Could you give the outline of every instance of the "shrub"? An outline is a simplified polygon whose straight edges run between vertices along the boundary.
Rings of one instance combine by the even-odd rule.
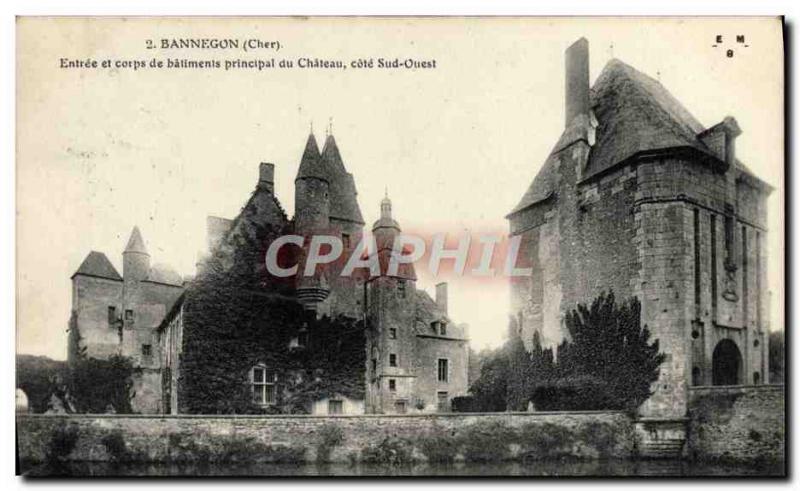
[[[46,461],[54,463],[59,462],[65,459],[71,454],[75,447],[79,438],[79,429],[73,425],[63,427],[58,427],[52,434],[46,452]]]
[[[533,453],[533,457],[542,459],[557,458],[562,457],[570,453],[569,449],[575,436],[571,430],[563,426],[547,422],[543,423],[529,423],[522,427],[520,431],[520,442],[523,447],[523,452],[528,453]]]
[[[509,445],[517,441],[517,435],[514,429],[501,422],[480,422],[467,427],[461,438],[464,448],[464,456],[467,461],[484,462],[490,462],[506,460],[510,457]]]
[[[447,434],[445,430],[437,429],[423,436],[419,441],[419,448],[430,463],[449,463],[453,462],[460,449],[460,443],[459,439],[449,434]]]
[[[476,398],[473,396],[457,396],[452,399],[452,411],[455,412],[465,413],[474,412],[480,412]]]
[[[412,448],[406,441],[395,437],[387,437],[377,444],[371,444],[361,450],[361,460],[366,463],[392,465],[402,465],[412,463]]]
[[[331,453],[334,448],[342,444],[344,440],[344,432],[339,426],[332,424],[326,424],[319,429],[319,439],[317,445],[317,462],[323,463],[325,462],[329,462]]]

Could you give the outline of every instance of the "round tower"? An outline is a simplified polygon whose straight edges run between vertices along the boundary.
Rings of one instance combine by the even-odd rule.
[[[315,234],[327,234],[330,224],[330,179],[323,162],[313,132],[308,138],[295,181],[295,208],[294,221],[295,233],[304,237],[305,241],[298,265],[298,274],[296,284],[298,298],[308,310],[316,310],[319,303],[323,302],[328,296],[330,292],[330,287],[326,273],[324,269],[318,268],[313,276],[305,276],[304,271],[311,237]]]
[[[329,227],[330,207],[330,180],[322,161],[320,153],[314,135],[310,134],[308,138],[295,181],[295,210],[294,217],[296,234],[306,236],[324,231]]]
[[[135,226],[132,232],[126,247],[123,253],[123,279],[125,283],[142,281],[147,278],[150,270],[150,256],[146,249],[140,230]]]

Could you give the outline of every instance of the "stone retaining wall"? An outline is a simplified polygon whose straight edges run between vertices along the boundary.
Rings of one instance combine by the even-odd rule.
[[[785,410],[783,385],[759,385],[757,386],[732,386],[694,387],[689,390],[690,398],[689,457],[700,460],[723,460],[755,463],[781,461],[785,460]]]
[[[430,460],[533,459],[564,456],[583,458],[615,457],[630,458],[635,451],[633,421],[622,412],[549,412],[545,413],[498,413],[476,414],[323,416],[243,416],[17,415],[17,434],[20,459],[39,462],[52,458],[75,461],[111,461],[115,460],[188,462],[207,461],[321,461],[342,462],[393,459]]]

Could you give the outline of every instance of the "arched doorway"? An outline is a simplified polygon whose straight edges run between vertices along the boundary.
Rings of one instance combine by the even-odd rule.
[[[742,383],[741,379],[742,363],[741,353],[735,343],[727,338],[718,343],[713,353],[712,364],[712,385],[738,385]]]

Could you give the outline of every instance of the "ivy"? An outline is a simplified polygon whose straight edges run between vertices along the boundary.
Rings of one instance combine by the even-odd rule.
[[[315,314],[305,311],[294,297],[293,278],[276,278],[265,271],[264,258],[268,245],[288,229],[271,225],[255,226],[246,209],[243,213],[244,226],[228,240],[229,247],[223,247],[206,261],[192,285],[187,289],[184,300],[184,334],[179,383],[179,408],[181,412],[207,414],[246,413],[307,413],[313,400],[340,394],[352,398],[363,398],[366,357],[363,321],[343,317],[317,319]],[[277,403],[266,408],[252,403],[250,371],[258,363],[277,373]],[[284,268],[296,262],[296,251],[290,251],[277,259]],[[299,340],[302,334],[308,340],[304,347],[290,347],[291,340]]]

